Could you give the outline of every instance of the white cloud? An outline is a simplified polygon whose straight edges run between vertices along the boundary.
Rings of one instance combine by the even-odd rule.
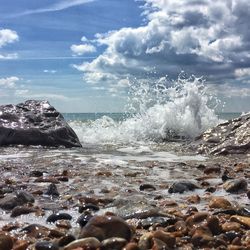
[[[0,48],[1,48],[6,45],[10,43],[11,43],[15,42],[19,40],[19,36],[18,35],[15,31],[8,29],[0,29]]]
[[[237,77],[241,77],[250,76],[250,67],[246,68],[239,68],[235,70],[235,76]]]
[[[16,87],[16,83],[20,80],[19,78],[15,76],[10,76],[12,77],[0,78],[0,87],[11,89],[15,88]]]
[[[23,12],[16,14],[13,15],[13,17],[28,15],[33,14],[43,13],[48,12],[52,12],[59,11],[70,8],[72,7],[81,5],[95,1],[97,0],[63,0],[56,3],[46,7],[37,9],[29,10],[27,10]]]
[[[13,53],[9,54],[0,54],[0,60],[10,60],[17,59],[18,58],[18,54],[16,53]]]
[[[77,56],[83,55],[88,53],[92,53],[97,51],[96,50],[95,46],[94,46],[90,44],[82,44],[78,45],[72,45],[71,47],[71,51],[72,51],[74,55],[79,55]]]
[[[124,28],[104,34],[96,34],[96,44],[100,46],[107,46],[102,54],[90,62],[85,63],[74,67],[84,73],[83,78],[85,82],[91,83],[97,83],[107,79],[110,83],[111,88],[121,80],[135,77],[139,79],[154,77],[161,77],[167,75],[176,77],[182,69],[189,74],[204,75],[214,81],[222,83],[220,79],[233,79],[235,76],[235,68],[242,68],[241,63],[250,64],[249,52],[250,42],[249,24],[250,14],[250,1],[242,0],[223,0],[216,2],[212,0],[201,1],[191,0],[144,0],[144,9],[145,25],[135,28]]]
[[[45,73],[52,74],[58,73],[57,72],[57,70],[50,70],[46,69],[42,71]]]

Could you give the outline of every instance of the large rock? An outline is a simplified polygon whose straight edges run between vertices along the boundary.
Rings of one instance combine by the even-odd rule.
[[[226,122],[220,124],[215,127],[208,130],[198,137],[195,143],[200,153],[206,153],[218,155],[221,154],[225,155],[228,154],[245,154],[250,153],[250,113],[249,113],[234,119],[230,120]]]
[[[69,126],[60,113],[46,101],[27,100],[26,102],[15,105],[4,105],[0,106],[0,146],[17,145],[37,145],[57,147],[59,146],[72,147],[82,147],[75,133]]]

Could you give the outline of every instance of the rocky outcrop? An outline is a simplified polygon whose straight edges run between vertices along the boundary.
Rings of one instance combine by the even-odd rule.
[[[27,100],[29,101],[15,105],[4,105],[0,106],[0,146],[19,145],[36,145],[57,147],[61,146],[70,147],[82,147],[75,133],[69,126],[60,113],[46,101]]]
[[[220,124],[213,128],[206,131],[201,135],[197,139],[195,143],[200,153],[205,153],[219,155],[233,154],[237,154],[250,153],[250,113],[243,115],[238,118],[230,120]]]

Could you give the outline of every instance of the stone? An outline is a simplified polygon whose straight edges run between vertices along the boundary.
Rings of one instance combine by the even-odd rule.
[[[58,220],[71,220],[72,218],[72,216],[66,213],[56,213],[52,214],[48,217],[46,221],[50,223],[53,223],[57,221]]]
[[[153,185],[149,184],[141,184],[139,188],[140,191],[155,191],[156,189]]]
[[[151,249],[154,250],[161,250],[165,249],[163,250],[167,250],[169,249],[165,243],[166,242],[161,241],[160,239],[154,238],[153,239],[153,245]]]
[[[248,189],[247,194],[248,199],[250,199],[250,189],[249,191]]]
[[[82,205],[84,206],[80,206],[78,211],[80,212],[78,213],[82,213],[87,210],[95,211],[93,212],[99,211],[100,207],[99,209],[99,205],[98,207],[97,205],[90,203],[86,204]]]
[[[168,192],[171,193],[182,193],[186,191],[192,191],[200,187],[197,186],[197,185],[192,182],[188,181],[179,181],[174,183],[173,183],[169,189]]]
[[[83,214],[77,219],[77,223],[82,227],[84,227],[93,216],[92,214],[88,213],[87,214]]]
[[[226,222],[222,224],[222,228],[223,232],[227,232],[232,231],[239,232],[241,229],[241,224],[237,222]]]
[[[176,241],[175,237],[171,236],[170,233],[162,231],[163,230],[158,230],[154,232],[153,233],[153,237],[158,239],[162,241],[171,249],[173,249],[175,245]]]
[[[46,195],[58,197],[60,195],[57,189],[57,188],[56,184],[52,183],[50,183],[46,192],[45,193]]]
[[[40,238],[47,237],[50,233],[50,229],[44,226],[37,224],[31,224],[25,227],[20,231],[25,232],[26,232],[26,233],[29,237]]]
[[[102,216],[98,215],[91,218],[86,225],[82,228],[80,233],[79,238],[94,237],[101,241],[110,238],[114,237],[123,238],[128,241],[132,238],[132,233],[129,225],[120,217],[112,215],[106,215]]]
[[[79,248],[82,248],[90,250],[95,250],[99,248],[100,246],[100,241],[97,239],[93,237],[85,237],[87,238],[80,239],[73,241],[64,247],[64,250],[71,250]]]
[[[203,226],[196,228],[192,236],[192,237],[191,241],[195,247],[201,247],[206,246],[209,242],[213,240],[213,238],[212,234],[209,229]]]
[[[144,233],[140,238],[138,243],[139,249],[145,250],[153,248],[152,247],[153,243],[152,241],[153,237],[153,233],[151,232],[146,232],[148,233]]]
[[[209,228],[213,235],[217,235],[221,233],[222,229],[218,218],[217,216],[209,215],[207,218],[207,227]]]
[[[75,236],[71,235],[72,234],[68,234],[63,236],[58,240],[58,245],[59,247],[63,247],[76,240]]]
[[[12,250],[13,245],[13,241],[11,237],[12,236],[10,236],[7,234],[0,234],[0,249],[5,250]]]
[[[101,244],[100,249],[103,250],[120,250],[124,248],[127,243],[127,240],[123,239],[124,238],[113,237],[111,238],[109,238],[102,241]]]
[[[224,209],[231,208],[232,206],[230,202],[226,199],[222,197],[212,197],[212,198],[209,203],[209,207],[212,208]]]
[[[193,145],[193,146],[197,148],[198,152],[212,154],[216,155],[239,154],[246,154],[250,153],[250,112],[237,118],[227,121],[216,126],[206,131],[197,138]]]
[[[59,250],[59,249],[54,243],[47,241],[40,241],[42,242],[37,242],[35,245],[35,250]]]
[[[236,222],[237,222],[243,225],[249,229],[250,229],[250,217],[235,215],[234,215],[230,217],[230,220]]]
[[[236,193],[243,192],[247,190],[247,185],[248,185],[246,180],[242,178],[243,179],[229,180],[228,181],[224,183],[223,187],[227,192],[232,193]]]
[[[46,101],[29,100],[25,102],[15,105],[0,105],[0,146],[21,145],[36,145],[57,147],[61,146],[70,147],[82,147],[75,133],[69,126],[60,113]]]
[[[12,210],[12,211],[10,216],[13,217],[17,217],[21,215],[26,214],[32,213],[37,211],[37,209],[33,207],[22,206],[18,206],[16,207]]]

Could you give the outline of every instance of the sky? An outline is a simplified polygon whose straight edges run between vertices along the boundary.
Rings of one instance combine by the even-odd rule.
[[[205,79],[207,88],[211,94],[218,96],[225,103],[224,112],[250,112],[250,0],[244,0],[121,0],[45,0],[41,1],[27,0],[0,0],[0,104],[17,103],[30,99],[46,99],[61,112],[118,112],[123,111],[129,86],[135,79],[153,83],[163,78],[176,79],[183,70],[187,76],[194,75]]]

